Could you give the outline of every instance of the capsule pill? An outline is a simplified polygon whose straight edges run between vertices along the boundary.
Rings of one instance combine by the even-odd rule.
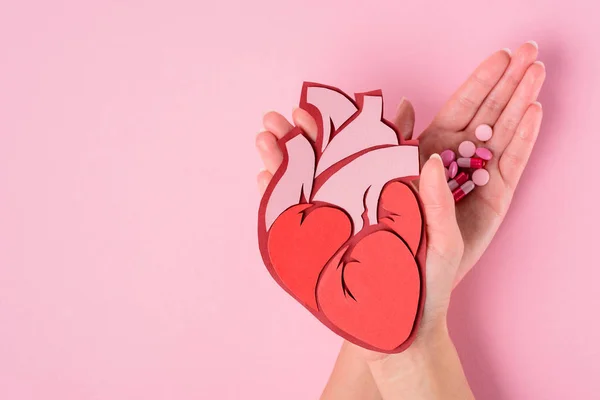
[[[468,181],[469,177],[467,173],[463,172],[460,172],[456,177],[448,182],[448,184],[450,191],[453,191],[467,181]]]
[[[461,200],[475,188],[475,184],[471,181],[469,180],[456,189],[452,192],[455,202],[457,202]]]
[[[458,166],[462,168],[469,168],[478,169],[483,168],[485,164],[483,159],[479,158],[458,158],[457,161]]]

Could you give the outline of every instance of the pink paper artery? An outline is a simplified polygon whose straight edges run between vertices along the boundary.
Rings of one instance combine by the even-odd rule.
[[[319,130],[316,144],[311,143],[307,137],[297,131],[292,131],[283,141],[283,150],[287,152],[287,163],[281,166],[284,170],[268,201],[265,214],[265,226],[267,231],[279,215],[288,208],[298,203],[303,198],[309,202],[324,202],[336,205],[347,212],[353,222],[353,235],[364,227],[363,215],[366,210],[369,223],[377,223],[377,206],[381,192],[386,183],[396,179],[419,176],[419,157],[418,146],[402,143],[395,130],[383,120],[383,100],[380,91],[356,95],[356,103],[335,89],[316,85],[306,84],[303,90],[301,107],[307,109],[318,120]],[[313,183],[322,181],[316,189]]]

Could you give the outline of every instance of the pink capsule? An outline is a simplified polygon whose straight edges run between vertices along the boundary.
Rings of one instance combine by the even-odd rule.
[[[457,161],[458,166],[462,168],[469,168],[478,169],[483,168],[485,164],[483,159],[479,158],[458,158]]]
[[[466,140],[459,144],[458,151],[461,157],[468,158],[472,157],[475,154],[476,148],[475,144],[473,142]]]
[[[448,149],[441,152],[440,155],[441,158],[445,167],[449,166],[451,162],[455,160],[455,154],[452,150]]]
[[[453,191],[468,180],[468,174],[464,172],[460,172],[456,177],[448,182],[448,185],[451,191]]]
[[[448,169],[450,177],[450,178],[454,178],[458,172],[458,166],[455,160],[449,165]]]
[[[475,185],[472,180],[471,182],[470,180],[463,184],[458,188],[452,192],[455,202],[459,201],[472,191],[475,187]]]
[[[481,147],[479,149],[478,147],[475,153],[478,157],[484,160],[491,160],[493,156],[492,152],[489,149]]]

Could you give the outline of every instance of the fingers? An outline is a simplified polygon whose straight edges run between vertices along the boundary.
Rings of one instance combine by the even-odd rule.
[[[467,126],[481,106],[485,99],[501,78],[508,67],[511,57],[506,50],[501,50],[493,54],[477,67],[473,73],[454,94],[448,102],[443,106],[441,110],[435,118],[432,124],[446,130],[457,131],[463,130]]]
[[[516,51],[510,62],[509,66],[500,80],[483,102],[481,107],[469,125],[469,129],[474,130],[479,124],[486,124],[493,126],[508,103],[527,70],[537,58],[538,54],[538,44],[532,41],[524,44]]]
[[[409,140],[412,138],[415,121],[415,111],[413,105],[409,101],[404,98],[403,97],[398,106],[397,113],[394,123],[398,130],[400,134],[404,139]]]
[[[300,108],[295,108],[292,113],[292,118],[295,125],[299,127],[314,141],[316,141],[318,128],[316,122],[312,116],[305,110]]]
[[[442,161],[439,155],[434,153],[425,164],[421,172],[419,186],[419,193],[423,203],[427,226],[428,267],[430,261],[437,261],[446,267],[450,266],[456,269],[462,257],[463,247],[461,234],[456,220],[454,199],[448,186]],[[454,273],[450,280],[454,281]]]
[[[529,106],[536,100],[538,96],[546,76],[545,65],[539,61],[535,61],[527,70],[526,73],[506,107],[501,114],[498,120],[494,126],[494,134],[492,138],[488,143],[489,147],[493,150],[495,154],[501,154],[512,139]]]
[[[283,156],[282,152],[278,146],[277,139],[273,133],[264,131],[260,133],[256,136],[256,147],[262,161],[267,171],[274,174],[279,167],[283,160]]]
[[[527,163],[538,135],[540,129],[543,113],[541,103],[535,102],[528,107],[523,118],[516,129],[516,133],[512,138],[505,151],[503,152],[499,161],[499,169],[502,177],[508,187],[514,191]]]
[[[257,183],[258,189],[261,195],[264,193],[269,183],[273,176],[270,172],[266,171],[261,171],[257,176]]]
[[[278,140],[285,136],[293,127],[285,117],[278,113],[272,111],[265,114],[263,118],[263,124],[266,130],[258,134],[256,138],[256,147],[266,169],[260,173],[257,178],[257,182],[260,192],[263,193],[272,177],[283,161],[283,155],[278,145]],[[299,109],[294,109],[293,116],[294,123],[302,129],[310,137],[315,141],[317,134],[317,125],[314,119],[305,110]]]
[[[272,111],[265,114],[263,118],[263,125],[267,131],[271,132],[275,135],[277,139],[280,139],[291,130],[292,130],[293,126],[287,121],[287,119],[277,112]]]
[[[263,118],[263,124],[266,130],[266,131],[259,133],[256,138],[256,148],[265,166],[266,170],[273,175],[283,160],[283,155],[278,146],[277,141],[287,134],[293,127],[288,121],[288,120],[279,113],[271,111],[265,114]]]

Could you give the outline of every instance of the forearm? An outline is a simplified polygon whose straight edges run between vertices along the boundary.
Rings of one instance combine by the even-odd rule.
[[[349,400],[382,400],[368,365],[364,358],[364,350],[357,347],[345,341],[341,349],[328,382],[321,396],[321,400],[336,400],[340,399]]]
[[[445,328],[433,337],[415,343],[403,353],[368,362],[370,370],[383,399],[393,399],[400,398],[409,400],[414,399],[474,399],[461,365],[457,352]]]

